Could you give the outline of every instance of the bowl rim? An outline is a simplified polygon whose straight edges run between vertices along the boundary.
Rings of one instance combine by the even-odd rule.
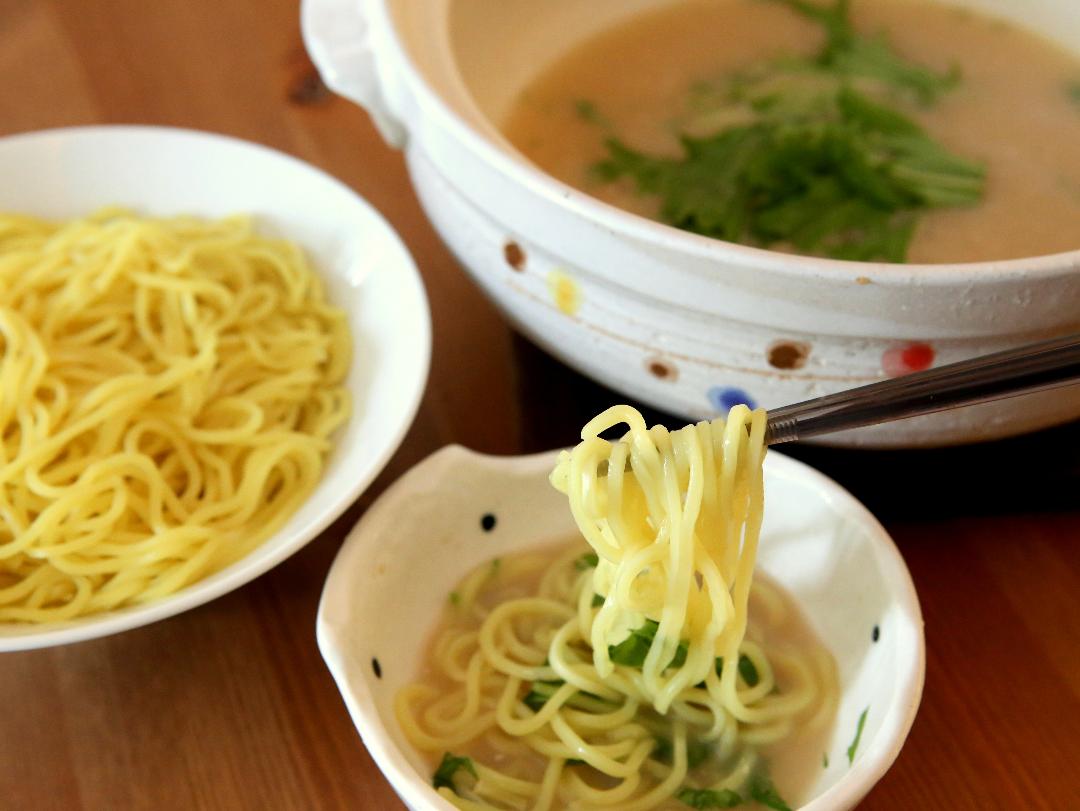
[[[428,380],[432,348],[432,330],[429,303],[419,270],[403,241],[384,216],[373,205],[340,180],[309,163],[277,149],[229,135],[188,128],[124,124],[63,127],[22,132],[0,137],[0,150],[11,144],[62,137],[141,140],[160,149],[177,140],[252,153],[280,163],[306,174],[350,202],[349,207],[371,221],[373,227],[381,231],[397,257],[395,272],[409,291],[417,338],[412,378],[396,430],[386,435],[383,447],[321,511],[283,543],[268,552],[280,529],[242,558],[172,594],[155,601],[41,626],[8,623],[0,624],[0,653],[36,649],[90,640],[137,628],[184,612],[231,592],[275,567],[318,536],[354,502],[382,470],[399,447],[416,416]],[[309,498],[313,497],[325,480],[321,479]]]
[[[416,484],[428,495],[445,490],[454,470],[463,465],[477,465],[520,475],[547,476],[560,450],[520,456],[497,456],[478,453],[457,445],[448,445],[425,458],[388,487],[349,532],[328,572],[317,611],[316,632],[318,646],[366,749],[392,787],[407,804],[420,810],[452,811],[453,806],[434,792],[430,785],[419,777],[400,747],[396,745],[377,709],[367,668],[359,665],[359,678],[352,679],[354,660],[348,647],[348,626],[333,615],[351,589],[353,567],[367,556],[378,534],[372,531],[406,506]],[[896,664],[894,692],[874,739],[864,748],[857,762],[831,787],[802,807],[798,811],[834,811],[853,807],[886,773],[903,747],[918,712],[925,680],[925,637],[921,609],[913,580],[893,539],[870,511],[837,482],[802,462],[772,450],[765,457],[766,475],[800,480],[835,511],[865,529],[885,581],[892,584],[898,619],[911,634],[916,645],[912,656]]]
[[[660,247],[714,263],[736,260],[744,267],[792,278],[805,278],[850,285],[853,273],[871,278],[875,284],[890,287],[924,286],[953,288],[986,283],[988,279],[1038,281],[1080,272],[1080,249],[1013,259],[946,263],[891,263],[833,259],[784,253],[725,241],[691,233],[608,204],[559,180],[536,167],[507,142],[507,150],[473,126],[428,83],[400,36],[388,0],[376,0],[365,4],[376,29],[390,35],[376,39],[375,51],[385,42],[401,68],[406,84],[420,103],[415,108],[433,111],[452,134],[480,159],[517,184],[555,206],[562,207],[618,237],[643,239]],[[496,125],[481,112],[459,70],[453,51],[449,48],[457,81],[477,114],[497,130]],[[406,122],[407,132],[416,122]]]

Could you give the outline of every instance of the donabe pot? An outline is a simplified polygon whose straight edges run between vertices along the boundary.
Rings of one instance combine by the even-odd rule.
[[[686,233],[607,205],[546,175],[516,152],[494,126],[526,84],[569,47],[627,17],[673,0],[551,0],[547,2],[462,0],[304,0],[303,21],[306,44],[328,85],[367,108],[389,142],[404,149],[413,182],[430,220],[476,282],[520,331],[574,368],[629,396],[691,420],[714,415],[741,401],[773,408],[902,373],[996,351],[1080,329],[1080,251],[1018,260],[950,265],[895,265],[815,259],[746,247]],[[1080,391],[1070,388],[863,429],[824,438],[835,445],[910,447],[962,443],[1022,433],[1080,417]],[[1065,45],[1080,45],[1080,19],[1069,0],[1031,0],[1020,8],[1003,0],[965,0],[956,4],[1008,17]]]

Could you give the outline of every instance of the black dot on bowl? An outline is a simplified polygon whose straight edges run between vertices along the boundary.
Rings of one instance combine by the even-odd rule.
[[[486,532],[492,531],[496,525],[497,521],[496,516],[491,513],[487,513],[482,516],[480,521],[482,529]]]
[[[526,254],[519,244],[513,241],[507,241],[504,246],[504,258],[508,265],[515,271],[523,271],[526,260]]]
[[[872,632],[872,641],[876,643],[880,637],[880,630],[879,626],[875,625]]]
[[[648,372],[657,378],[664,381],[673,382],[678,378],[678,370],[676,366],[666,359],[655,357],[646,358],[645,365]]]
[[[805,364],[810,351],[809,344],[787,340],[783,340],[774,343],[768,348],[767,357],[769,364],[775,368],[783,370],[792,370],[802,368]]]
[[[382,671],[380,663],[378,659],[373,657],[371,663],[372,669],[376,678],[381,679],[382,675]]]

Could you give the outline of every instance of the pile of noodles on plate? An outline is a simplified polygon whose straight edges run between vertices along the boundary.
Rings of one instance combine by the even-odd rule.
[[[351,358],[351,341],[344,313],[328,304],[319,278],[296,245],[256,234],[249,219],[144,218],[122,210],[106,210],[83,219],[57,224],[19,215],[0,215],[0,622],[52,622],[159,599],[240,559],[275,532],[310,494],[321,475],[332,433],[347,420],[352,405],[343,384]]]

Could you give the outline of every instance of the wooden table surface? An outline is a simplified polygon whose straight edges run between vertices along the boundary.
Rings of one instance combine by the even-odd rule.
[[[314,618],[323,579],[347,529],[388,484],[427,454],[451,441],[496,454],[531,451],[568,443],[586,419],[619,397],[576,375],[514,335],[457,266],[426,220],[408,182],[401,155],[386,148],[361,110],[322,88],[301,45],[296,0],[0,0],[0,133],[92,123],[150,123],[213,130],[257,141],[296,155],[339,177],[378,207],[399,231],[424,274],[435,322],[431,379],[416,422],[400,450],[372,488],[328,531],[287,562],[248,586],[187,614],[117,636],[61,648],[0,656],[0,809],[297,809],[402,807],[366,753],[315,647]],[[910,737],[896,764],[860,807],[867,809],[1080,809],[1080,430],[1075,426],[975,448],[928,452],[874,453],[805,448],[794,452],[839,479],[879,513],[898,542],[916,581],[925,615],[928,655],[925,697]]]

